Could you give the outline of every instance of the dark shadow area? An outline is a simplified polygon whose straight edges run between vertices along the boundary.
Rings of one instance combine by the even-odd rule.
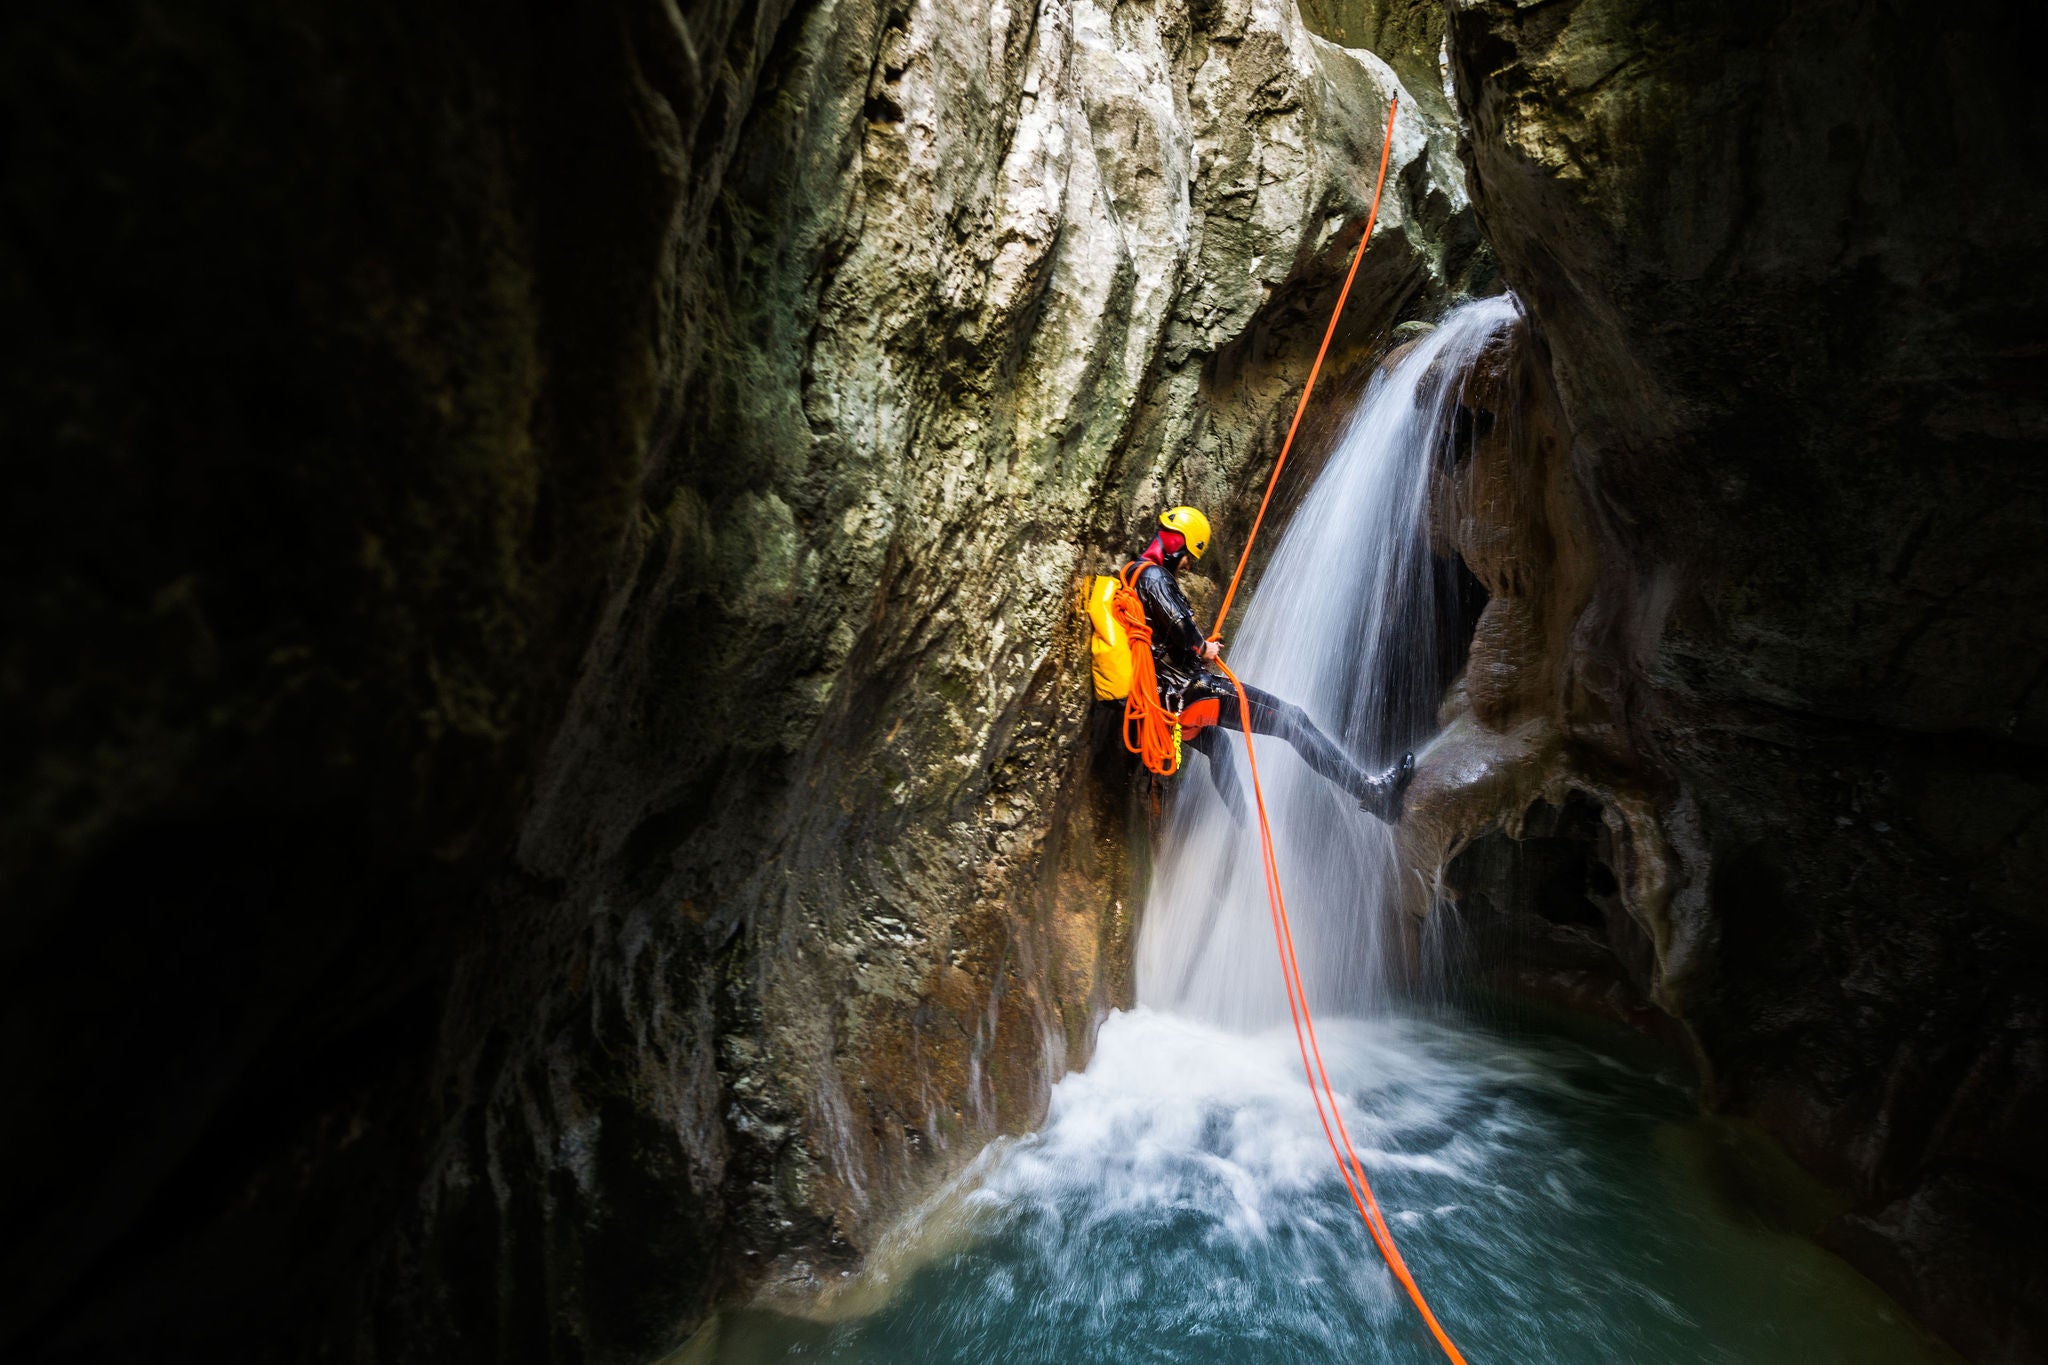
[[[1649,1002],[1655,953],[1649,936],[1622,905],[1613,865],[1612,836],[1597,800],[1573,790],[1562,807],[1540,802],[1526,813],[1519,839],[1497,830],[1472,841],[1444,870],[1445,898],[1434,914],[1449,917],[1453,924],[1432,931],[1455,943],[1463,967],[1487,989],[1595,1015],[1650,1037],[1689,1058],[1691,1049],[1677,1023]]]

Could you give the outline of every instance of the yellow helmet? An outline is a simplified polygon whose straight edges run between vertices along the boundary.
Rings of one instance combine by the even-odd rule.
[[[1180,533],[1184,537],[1189,555],[1198,560],[1208,548],[1211,532],[1209,520],[1200,510],[1185,505],[1173,507],[1159,516],[1159,523],[1162,528]]]

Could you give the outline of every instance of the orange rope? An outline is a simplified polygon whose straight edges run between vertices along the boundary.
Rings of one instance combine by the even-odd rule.
[[[1264,495],[1209,638],[1219,640],[1259,529],[1296,435],[1359,267],[1375,226],[1387,169],[1398,104],[1397,95],[1391,102],[1369,217],[1294,414]]]
[[[1132,583],[1145,566],[1144,560],[1126,567],[1118,577],[1123,588],[1110,598],[1110,610],[1128,635],[1133,673],[1123,718],[1123,738],[1126,749],[1139,756],[1147,769],[1161,776],[1173,776],[1180,764],[1180,715],[1165,709],[1159,697],[1155,663],[1151,649],[1152,632]]]
[[[1463,1356],[1436,1318],[1394,1242],[1346,1129],[1321,1055],[1300,974],[1274,855],[1272,837],[1255,758],[1249,702],[1241,681],[1220,659],[1215,661],[1236,689],[1258,819],[1265,883],[1293,1023],[1305,1073],[1322,1127],[1354,1204],[1390,1270],[1397,1277],[1448,1359],[1458,1365],[1467,1365]]]
[[[1447,1358],[1456,1365],[1466,1365],[1463,1357],[1433,1313],[1394,1242],[1346,1128],[1319,1047],[1301,976],[1280,882],[1252,738],[1252,715],[1244,685],[1220,658],[1214,661],[1235,688],[1256,805],[1264,875],[1273,927],[1301,1059],[1320,1122],[1353,1202],[1390,1270],[1400,1282]],[[1397,98],[1390,106],[1370,215],[1241,555],[1210,638],[1218,641],[1265,513],[1286,460],[1376,222],[1394,130]],[[1148,646],[1144,657],[1149,680],[1151,660]],[[1131,711],[1126,705],[1127,746]],[[1155,690],[1152,705],[1158,707]]]

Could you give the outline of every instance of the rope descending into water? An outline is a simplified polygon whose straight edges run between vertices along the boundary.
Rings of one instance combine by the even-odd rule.
[[[1299,970],[1273,852],[1271,833],[1249,732],[1249,704],[1242,684],[1221,660],[1217,661],[1237,691],[1246,729],[1246,746],[1257,812],[1264,872],[1275,939],[1279,948],[1293,1025],[1305,1072],[1322,1127],[1353,1202],[1390,1270],[1399,1280],[1447,1357],[1458,1365],[1466,1362],[1432,1311],[1393,1240],[1345,1126],[1320,1051]]]
[[[1446,1356],[1457,1365],[1465,1365],[1464,1358],[1433,1313],[1394,1242],[1346,1128],[1321,1055],[1297,961],[1274,854],[1272,837],[1252,740],[1252,719],[1247,693],[1236,675],[1219,658],[1216,662],[1236,690],[1256,807],[1265,885],[1293,1023],[1305,1073],[1322,1127],[1354,1204],[1390,1270],[1400,1282]],[[1389,158],[1398,97],[1390,105],[1371,211],[1335,307],[1210,637],[1218,641],[1253,544],[1292,444],[1375,224]],[[1129,745],[1130,710],[1126,711],[1126,741]]]

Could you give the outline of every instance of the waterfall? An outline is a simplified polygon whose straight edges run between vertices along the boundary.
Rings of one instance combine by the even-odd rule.
[[[1445,447],[1461,388],[1482,348],[1517,316],[1513,300],[1502,297],[1465,304],[1372,381],[1313,487],[1287,525],[1226,654],[1243,680],[1296,703],[1372,768],[1395,759],[1430,729],[1444,682],[1436,574],[1424,523],[1433,457]],[[1238,823],[1216,793],[1201,757],[1190,755],[1158,856],[1140,933],[1137,960],[1139,998],[1146,1005],[1244,1030],[1285,1021],[1287,1011],[1255,835]],[[1385,999],[1395,938],[1387,916],[1396,869],[1393,834],[1307,767],[1282,740],[1257,737],[1260,770],[1306,989],[1318,1008],[1358,1013]],[[1241,780],[1248,778],[1240,735],[1224,739]]]

